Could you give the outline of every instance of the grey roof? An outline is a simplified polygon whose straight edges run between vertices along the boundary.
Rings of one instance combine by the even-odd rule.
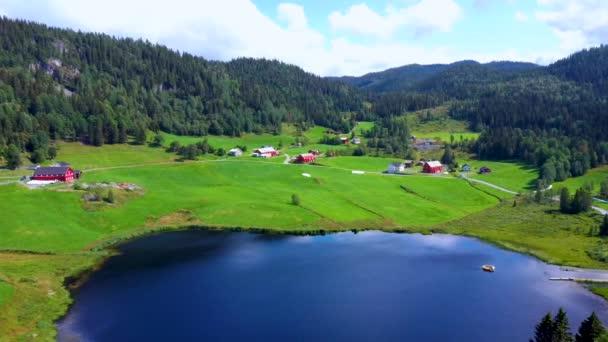
[[[403,163],[399,162],[394,162],[390,164],[390,165],[394,166],[399,167],[403,165]]]
[[[62,175],[66,173],[68,169],[71,169],[68,167],[39,167],[41,168],[36,169],[34,173],[34,176],[45,176],[58,175]]]

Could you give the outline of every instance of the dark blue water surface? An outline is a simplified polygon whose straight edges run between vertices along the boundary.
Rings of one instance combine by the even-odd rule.
[[[499,249],[471,238],[446,235],[391,234],[378,232],[346,233],[313,237],[277,237],[244,233],[190,231],[163,234],[145,238],[120,247],[123,254],[112,258],[75,293],[75,303],[59,327],[59,340],[112,341],[216,341],[239,340],[278,341],[526,341],[532,336],[535,325],[547,311],[556,311],[561,305],[567,310],[572,328],[576,327],[594,309],[603,321],[608,323],[608,307],[604,301],[576,283],[548,281],[549,276],[591,276],[582,272],[571,274],[527,256]],[[482,273],[480,266],[487,263],[496,265],[497,273]],[[598,273],[591,277],[607,277]]]

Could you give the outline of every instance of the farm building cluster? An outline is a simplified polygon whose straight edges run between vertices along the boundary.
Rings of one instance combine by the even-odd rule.
[[[415,166],[422,166],[422,173],[434,174],[441,173],[451,170],[447,166],[443,165],[440,161],[428,160],[429,161],[423,160],[415,163],[413,160],[406,160],[403,162],[393,162],[388,165],[386,173],[391,174],[395,174],[404,173],[406,170]],[[460,172],[473,172],[473,167],[469,164],[465,164],[460,167]],[[477,173],[482,174],[488,174],[492,173],[492,170],[485,166],[479,168]]]
[[[444,166],[438,161],[420,161],[416,163],[412,160],[406,160],[403,162],[394,162],[389,164],[387,168],[387,173],[392,174],[396,174],[400,173],[405,172],[405,169],[411,168],[415,166],[422,166],[422,171],[425,173],[440,173],[444,172]]]

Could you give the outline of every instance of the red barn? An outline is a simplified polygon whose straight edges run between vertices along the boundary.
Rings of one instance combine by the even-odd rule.
[[[55,180],[65,182],[70,182],[74,180],[74,171],[69,167],[40,167],[34,171],[33,180],[51,181]]]
[[[310,153],[305,153],[307,154],[301,154],[296,157],[296,163],[310,163],[315,161],[316,160],[316,156],[314,154]]]
[[[443,171],[443,167],[441,163],[438,161],[428,161],[424,163],[423,168],[423,172],[426,173],[439,173]]]

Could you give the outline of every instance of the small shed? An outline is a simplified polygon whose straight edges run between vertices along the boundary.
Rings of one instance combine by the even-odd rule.
[[[341,137],[340,139],[343,145],[344,144],[348,144],[350,143],[350,139],[346,137]]]
[[[35,170],[39,168],[41,166],[38,164],[36,165],[30,165],[26,168],[29,170]]]
[[[52,165],[50,166],[52,167],[69,167],[70,165],[69,163],[62,161],[56,163]]]
[[[461,172],[471,172],[472,168],[470,164],[464,164],[461,168]]]
[[[423,168],[423,172],[428,173],[441,173],[443,170],[443,165],[438,161],[428,161],[424,163]]]
[[[392,162],[394,163],[390,163],[387,168],[387,173],[392,174],[400,173],[404,171],[405,167],[404,168],[404,163],[400,162]]]
[[[238,157],[242,156],[243,155],[243,151],[239,148],[232,148],[228,153],[229,156]]]
[[[479,174],[487,174],[492,173],[492,170],[489,168],[485,166],[484,166],[479,169]]]
[[[405,160],[404,163],[404,167],[407,168],[412,168],[414,165],[414,161],[412,160]]]
[[[316,156],[314,154],[310,153],[304,153],[306,154],[301,154],[296,157],[295,162],[298,163],[310,163],[315,161],[316,160]]]
[[[359,138],[356,138],[352,139],[352,144],[353,144],[357,145],[361,143],[361,139]]]

